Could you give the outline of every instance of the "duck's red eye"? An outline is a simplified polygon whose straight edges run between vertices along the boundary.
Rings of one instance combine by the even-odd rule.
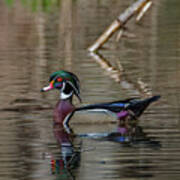
[[[57,80],[57,82],[62,82],[63,79],[60,77],[58,77]]]

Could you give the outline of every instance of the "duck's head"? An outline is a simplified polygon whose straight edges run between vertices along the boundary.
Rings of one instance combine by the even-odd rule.
[[[60,98],[62,99],[66,99],[73,98],[71,97],[75,94],[81,102],[80,93],[80,89],[79,80],[76,75],[70,72],[65,71],[61,70],[56,72],[55,72],[50,75],[49,84],[49,85],[41,89],[42,92],[45,92],[54,89],[58,89],[60,92]]]

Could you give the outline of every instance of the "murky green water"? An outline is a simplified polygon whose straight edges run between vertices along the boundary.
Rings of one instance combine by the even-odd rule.
[[[169,179],[178,180],[180,176],[180,107],[179,103],[180,97],[180,62],[180,45],[179,0],[170,1],[160,0],[155,2],[153,8],[147,14],[141,23],[137,26],[132,19],[127,26],[128,32],[134,34],[135,38],[123,38],[119,43],[115,42],[115,36],[105,45],[106,49],[101,50],[99,55],[91,55],[86,50],[102,32],[132,1],[114,0],[93,0],[89,1],[77,0],[62,0],[56,5],[46,5],[44,11],[42,6],[24,4],[20,1],[16,1],[8,6],[4,1],[0,2],[0,84],[0,166],[0,179],[4,180],[17,179],[40,179],[84,179],[112,179]],[[107,123],[115,119],[109,116],[101,115],[80,114],[73,117],[71,126],[77,137],[68,137],[62,132],[56,132],[52,125],[52,109],[58,98],[58,92],[53,91],[45,94],[40,93],[40,88],[47,84],[50,73],[60,69],[65,69],[76,73],[81,81],[83,104],[111,101],[136,96],[144,96],[137,81],[140,79],[147,84],[152,94],[161,94],[162,98],[159,102],[150,106],[146,112],[137,123],[129,126],[130,135],[126,137],[113,136],[106,138],[107,133],[116,132],[119,127],[116,123]],[[59,146],[55,138],[63,136],[67,138],[68,147]],[[123,75],[118,75],[120,63],[124,70]],[[114,68],[113,72],[108,68],[107,63]],[[90,136],[83,135],[87,133],[98,133]],[[104,122],[99,124],[95,122]],[[57,136],[53,137],[55,132]]]

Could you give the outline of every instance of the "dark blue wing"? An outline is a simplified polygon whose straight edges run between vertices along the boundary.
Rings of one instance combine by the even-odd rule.
[[[128,99],[120,101],[115,101],[107,103],[102,103],[89,105],[80,107],[75,110],[78,111],[84,111],[82,110],[93,111],[100,110],[115,112],[113,113],[119,112],[127,107],[131,102],[132,101],[136,99],[134,98],[130,98],[132,99]]]

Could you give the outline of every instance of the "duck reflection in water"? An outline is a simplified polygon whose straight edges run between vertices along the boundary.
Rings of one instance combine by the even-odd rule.
[[[144,132],[143,127],[142,127],[138,124],[138,120],[131,121],[133,120],[126,118],[125,118],[123,119],[122,119],[117,122],[117,126],[115,130],[116,131],[105,133],[91,133],[79,134],[80,137],[96,139],[97,140],[103,140],[116,142],[126,146],[138,147],[138,146],[142,147],[143,144],[145,147],[160,148],[161,146],[160,142],[156,140],[152,137],[148,137],[148,134]]]
[[[52,158],[51,161],[51,170],[52,174],[56,174],[57,175],[61,178],[65,179],[67,178],[68,180],[71,176],[71,179],[75,179],[74,174],[73,176],[72,170],[79,167],[80,159],[80,148],[78,147],[74,147],[73,143],[74,139],[74,135],[71,130],[68,130],[72,133],[67,133],[63,126],[63,124],[54,124],[53,130],[55,138],[60,146],[61,150],[61,154],[60,158],[56,159]]]
[[[114,132],[109,133],[105,139],[112,141],[117,142],[123,143],[132,146],[136,146],[140,145],[155,147],[160,147],[160,142],[155,140],[154,138],[150,137],[148,137],[148,134],[144,132],[143,128],[140,125],[139,126],[137,121],[129,121],[131,122],[125,121],[119,121],[118,124],[116,131]]]

